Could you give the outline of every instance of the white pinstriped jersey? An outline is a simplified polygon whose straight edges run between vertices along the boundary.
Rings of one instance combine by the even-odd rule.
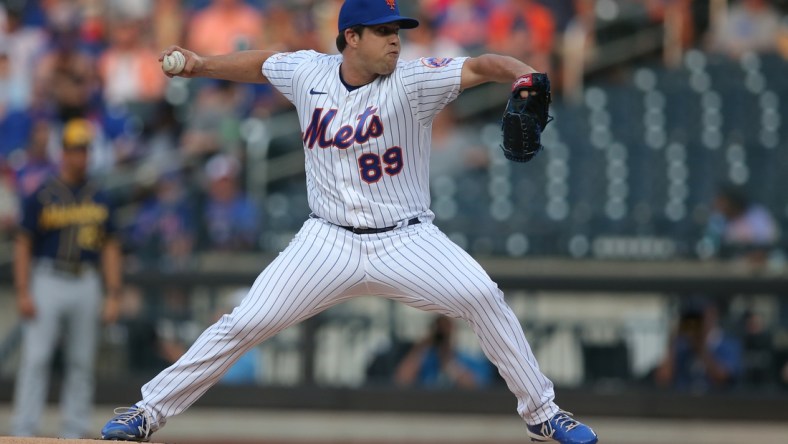
[[[467,58],[447,59],[429,58],[399,63],[392,75],[379,77],[368,85],[349,91],[340,80],[339,69],[343,59],[341,55],[326,55],[311,50],[291,53],[281,53],[268,58],[263,67],[263,74],[297,109],[303,136],[309,205],[315,215],[337,225],[375,228],[393,226],[401,221],[420,216],[432,219],[435,215],[430,211],[429,168],[432,121],[436,114],[459,95],[462,65]]]

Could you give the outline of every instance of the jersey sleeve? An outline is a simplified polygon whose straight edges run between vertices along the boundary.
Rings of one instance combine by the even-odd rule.
[[[417,117],[422,124],[427,124],[448,104],[457,98],[460,93],[462,67],[468,57],[454,58],[446,58],[428,57],[406,62],[400,67],[402,82]]]
[[[274,87],[279,91],[292,103],[294,102],[294,79],[297,68],[304,63],[314,59],[321,54],[312,50],[303,50],[303,51],[279,53],[270,56],[263,64],[263,74]]]

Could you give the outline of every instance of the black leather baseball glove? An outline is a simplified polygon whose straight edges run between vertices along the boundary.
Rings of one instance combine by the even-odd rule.
[[[550,83],[548,76],[542,73],[534,73],[522,76],[514,82],[511,94],[502,121],[503,142],[502,149],[507,159],[518,162],[528,162],[542,149],[541,138],[542,131],[553,118],[549,115],[549,106],[552,102]],[[527,97],[521,97],[522,90],[531,92]]]

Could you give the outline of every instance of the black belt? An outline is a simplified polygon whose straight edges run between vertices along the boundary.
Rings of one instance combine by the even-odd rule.
[[[386,232],[393,230],[400,227],[405,227],[418,224],[421,222],[418,218],[413,218],[402,224],[388,227],[378,228],[360,228],[349,226],[338,226],[352,232],[355,234],[374,234]]]
[[[88,271],[96,268],[95,264],[91,262],[72,261],[60,259],[41,258],[38,259],[39,263],[55,272],[73,277],[80,277]]]

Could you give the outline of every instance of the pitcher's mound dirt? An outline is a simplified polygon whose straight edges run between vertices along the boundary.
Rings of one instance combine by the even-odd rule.
[[[100,443],[107,444],[111,441],[94,440],[90,439],[67,439],[45,438],[2,437],[1,437],[0,438],[0,444],[88,444],[92,443],[95,444]]]

